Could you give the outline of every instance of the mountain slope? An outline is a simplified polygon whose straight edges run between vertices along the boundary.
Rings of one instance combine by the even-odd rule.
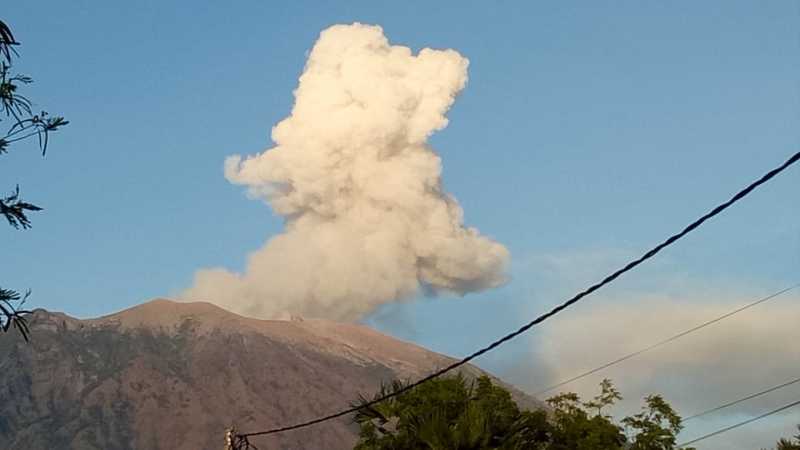
[[[157,300],[99,319],[81,320],[39,309],[31,316],[32,342],[28,344],[9,334],[0,339],[0,440],[8,449],[94,449],[113,450],[136,449],[221,449],[224,429],[232,423],[244,431],[265,429],[304,420],[342,408],[362,393],[371,394],[381,382],[396,378],[417,378],[453,361],[446,357],[384,335],[363,326],[314,320],[269,321],[244,318],[207,303],[178,303],[166,300]],[[261,449],[351,449],[357,430],[347,418],[257,441]],[[516,391],[517,400],[531,408],[540,404]],[[469,366],[465,373],[475,376],[481,371]]]

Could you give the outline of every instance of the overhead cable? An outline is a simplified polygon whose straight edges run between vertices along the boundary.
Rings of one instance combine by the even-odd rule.
[[[786,405],[758,416],[721,429],[686,442],[678,444],[676,448],[681,448],[720,434],[730,431],[734,429],[765,418],[796,406],[800,405],[800,400],[799,400]]]
[[[534,392],[534,396],[538,396],[593,374],[644,353],[676,340],[680,338],[746,310],[760,304],[768,301],[796,288],[800,287],[800,283],[798,283],[738,308],[725,314],[710,320],[639,350],[618,358],[614,360],[570,378],[559,382],[539,391]]]
[[[800,382],[800,377],[784,383],[738,399],[710,409],[692,415],[683,419],[682,418],[682,423],[729,407],[760,396],[783,388],[794,384]]]
[[[641,256],[606,277],[601,281],[589,287],[558,306],[499,339],[463,358],[423,378],[400,389],[387,394],[360,405],[344,409],[328,415],[286,426],[255,432],[239,434],[241,438],[274,434],[306,427],[324,422],[357,412],[363,408],[371,406],[400,395],[418,386],[464,365],[484,354],[522,334],[534,326],[557,314],[631,270],[699,227],[705,222],[728,208],[777,175],[793,164],[800,160],[800,152],[797,152],[779,166],[771,170],[755,181],[737,193],[727,201],[717,206],[707,213],[687,226],[680,232],[671,236]]]

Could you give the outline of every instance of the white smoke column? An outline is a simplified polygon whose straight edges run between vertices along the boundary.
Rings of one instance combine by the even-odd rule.
[[[425,143],[429,136],[449,123],[444,115],[466,83],[468,60],[455,51],[423,49],[415,56],[408,47],[390,45],[380,27],[358,24],[333,26],[322,32],[310,54],[298,86],[292,113],[271,130],[275,147],[250,157],[232,156],[225,161],[225,176],[230,182],[247,186],[252,196],[265,199],[285,220],[285,232],[270,239],[261,249],[251,254],[244,275],[221,269],[198,270],[192,287],[182,294],[183,299],[207,300],[241,313],[264,318],[280,318],[287,314],[355,321],[382,304],[409,297],[423,285],[437,291],[448,291],[460,294],[494,287],[504,282],[504,270],[509,254],[505,247],[463,226],[463,213],[456,200],[441,189],[441,160]]]

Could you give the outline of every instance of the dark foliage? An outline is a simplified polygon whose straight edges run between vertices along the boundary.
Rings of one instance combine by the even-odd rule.
[[[24,316],[31,311],[21,309],[30,292],[27,292],[23,297],[17,292],[10,290],[0,288],[0,327],[3,332],[7,332],[12,327],[18,330],[26,341],[29,339],[29,328]]]
[[[548,400],[552,411],[521,411],[507,390],[495,385],[485,375],[472,383],[460,376],[436,379],[381,403],[361,409],[354,418],[360,427],[360,438],[354,450],[399,450],[403,449],[458,450],[618,450],[628,449],[645,450],[671,450],[675,448],[675,437],[680,430],[680,418],[660,396],[647,397],[642,413],[623,419],[622,424],[617,424],[603,411],[622,397],[608,379],[601,382],[601,393],[591,401],[583,402],[575,393],[564,393]],[[397,382],[383,386],[378,396],[401,389],[405,384]],[[368,399],[362,397],[354,406],[365,405]]]
[[[779,439],[776,445],[775,450],[800,450],[800,424],[797,428],[799,433],[792,438],[788,439],[784,438]]]
[[[12,144],[34,137],[42,154],[46,154],[49,141],[49,134],[68,123],[62,116],[51,116],[45,111],[34,113],[32,101],[20,92],[21,88],[32,83],[32,78],[27,75],[12,73],[13,59],[18,56],[16,48],[19,44],[14,37],[10,27],[0,20],[0,122],[5,121],[11,123],[4,133],[0,135],[0,155],[7,153]],[[0,330],[6,332],[12,327],[19,330],[26,340],[30,337],[24,315],[29,312],[20,308],[29,294],[21,295],[16,291],[0,288]],[[16,185],[11,194],[0,198],[0,213],[14,229],[27,229],[32,226],[27,213],[43,210],[38,206],[21,200],[19,186]]]
[[[12,55],[16,56],[17,54],[13,46],[20,45],[16,41],[9,27],[4,22],[0,21],[0,59],[11,61]]]
[[[22,201],[19,191],[19,186],[16,186],[15,190],[8,196],[0,200],[0,212],[6,219],[10,225],[17,229],[21,228],[25,229],[31,226],[30,221],[26,215],[25,211],[40,211],[42,208],[32,204]]]

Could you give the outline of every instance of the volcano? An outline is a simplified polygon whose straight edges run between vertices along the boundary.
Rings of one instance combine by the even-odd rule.
[[[28,344],[11,332],[0,339],[0,441],[5,449],[190,450],[222,448],[225,428],[234,425],[243,432],[262,430],[315,418],[345,408],[361,394],[370,395],[383,383],[397,378],[414,380],[450,363],[453,359],[380,333],[365,326],[319,320],[258,320],[240,316],[208,303],[185,303],[157,299],[112,315],[82,321],[62,313],[37,310],[29,316],[32,338]],[[345,417],[308,428],[260,438],[252,442],[263,449],[351,449],[358,435],[351,418]],[[507,385],[517,401],[524,408],[539,408],[542,403]],[[471,365],[461,370],[465,376],[474,377],[485,373]]]

